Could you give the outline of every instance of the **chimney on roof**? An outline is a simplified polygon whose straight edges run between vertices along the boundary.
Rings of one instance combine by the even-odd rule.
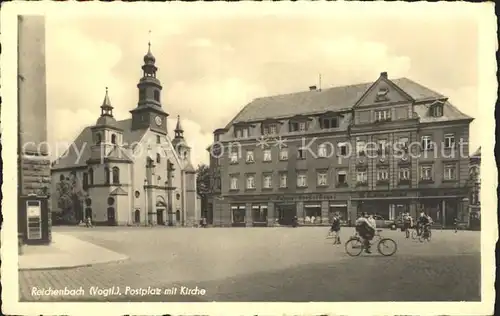
[[[310,86],[309,89],[310,91],[314,91],[317,90],[317,86],[313,85],[314,86]]]
[[[388,76],[387,72],[381,72],[380,76],[387,79],[388,77]]]

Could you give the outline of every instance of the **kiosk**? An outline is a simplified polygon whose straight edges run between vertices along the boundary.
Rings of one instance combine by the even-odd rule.
[[[34,195],[30,195],[28,196],[20,197],[18,206],[19,210],[18,216],[19,232],[23,237],[23,242],[28,245],[49,244],[50,242],[50,234],[49,211],[48,198]]]

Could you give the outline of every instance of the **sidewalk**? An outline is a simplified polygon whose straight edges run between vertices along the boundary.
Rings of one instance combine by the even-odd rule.
[[[125,260],[129,257],[93,244],[62,233],[52,232],[52,243],[49,245],[31,246],[23,245],[23,255],[20,255],[18,264],[19,270],[61,269],[66,268],[70,268]]]

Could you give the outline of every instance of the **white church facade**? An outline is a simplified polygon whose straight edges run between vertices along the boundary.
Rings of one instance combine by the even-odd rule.
[[[144,57],[143,75],[138,84],[138,106],[131,110],[131,118],[117,122],[113,115],[113,107],[107,89],[101,108],[101,113],[95,125],[84,128],[68,149],[66,153],[53,162],[51,170],[52,183],[51,198],[54,212],[62,212],[60,200],[65,191],[60,191],[61,183],[71,183],[71,190],[78,192],[72,204],[75,220],[80,221],[90,217],[95,224],[108,225],[158,225],[191,226],[199,222],[200,216],[198,197],[196,190],[196,172],[191,163],[191,150],[184,138],[179,116],[173,138],[169,136],[167,121],[168,114],[162,109],[161,96],[162,86],[156,75],[158,69],[155,65],[155,59],[149,47],[148,52]]]

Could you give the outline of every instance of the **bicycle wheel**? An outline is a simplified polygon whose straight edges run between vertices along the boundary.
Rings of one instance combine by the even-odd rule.
[[[392,256],[397,250],[397,245],[395,241],[389,238],[382,238],[378,243],[377,248],[378,252],[384,256]]]
[[[413,240],[414,240],[418,238],[417,231],[416,230],[412,230],[411,236]]]
[[[361,240],[356,238],[352,238],[348,240],[345,245],[345,249],[346,251],[349,256],[359,256],[363,250],[363,244]]]
[[[432,241],[431,240],[432,233],[433,232],[429,231],[426,239],[427,239],[428,242]]]

